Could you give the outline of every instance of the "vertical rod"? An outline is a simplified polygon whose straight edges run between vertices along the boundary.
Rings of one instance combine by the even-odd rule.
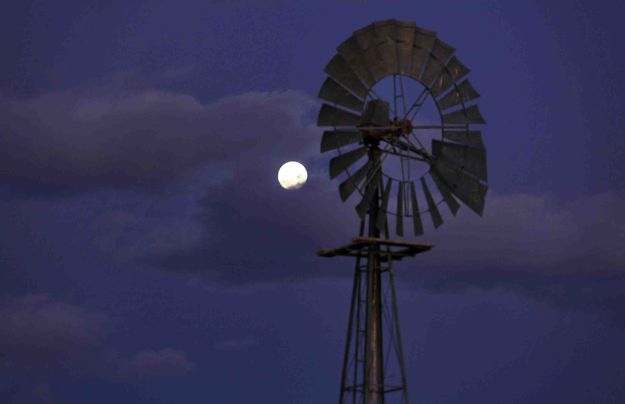
[[[357,404],[358,390],[358,386],[360,365],[358,362],[361,349],[361,315],[362,283],[362,269],[363,268],[359,267],[357,299],[358,299],[358,303],[356,315],[356,331],[357,331],[355,343],[355,356],[353,385],[352,402],[353,404]]]
[[[367,267],[367,275],[366,316],[365,320],[366,328],[365,338],[364,379],[363,387],[365,400],[365,404],[382,404],[378,401],[379,391],[379,384],[383,381],[379,380],[380,372],[380,367],[384,365],[380,360],[380,353],[379,344],[380,340],[379,327],[380,318],[379,303],[381,294],[379,286],[379,248],[376,244],[368,246]],[[377,218],[380,200],[379,191],[381,188],[381,184],[370,184],[378,189],[369,208],[368,222],[368,237],[379,238],[380,233],[377,227]],[[379,159],[380,151],[375,144],[369,151],[369,158],[375,162]]]
[[[355,311],[359,309],[359,302],[357,301],[359,293],[358,292],[360,281],[360,256],[357,256],[352,291],[349,320],[348,321],[347,336],[345,346],[345,351],[343,361],[343,366],[340,390],[340,395],[339,404],[344,404],[344,393],[346,389],[346,385],[348,369],[351,344],[353,327],[353,323]],[[358,331],[359,325],[356,323],[356,340],[358,337]],[[356,350],[356,359],[358,354]]]
[[[395,325],[395,334],[401,373],[401,380],[403,388],[402,395],[403,393],[403,399],[405,404],[409,404],[408,393],[408,388],[407,384],[403,350],[401,335],[400,330],[400,326],[397,303],[396,294],[394,283],[394,273],[391,266],[389,260],[389,278],[391,290],[392,298],[392,306],[393,314]]]
[[[349,371],[349,359],[351,350],[352,333],[355,327],[356,332],[354,338],[355,346],[355,354],[356,362],[354,366],[355,373],[354,378],[354,384],[357,384],[357,373],[358,365],[357,361],[359,348],[359,331],[360,325],[359,321],[360,317],[359,313],[360,309],[361,269],[361,257],[357,256],[356,261],[350,309],[350,314],[348,322],[347,336],[344,355],[340,389],[339,404],[343,404],[347,385],[347,375]],[[364,230],[365,222],[363,218],[360,223],[360,236],[364,236]],[[356,390],[354,389],[353,403],[356,403]],[[357,323],[354,326],[354,317]]]

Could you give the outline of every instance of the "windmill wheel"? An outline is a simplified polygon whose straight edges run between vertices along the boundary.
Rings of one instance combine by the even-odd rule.
[[[317,122],[318,126],[333,128],[324,132],[321,141],[321,152],[334,150],[339,154],[330,160],[330,179],[346,172],[347,178],[339,184],[340,197],[344,201],[357,193],[361,196],[355,210],[363,220],[373,206],[377,206],[376,225],[380,231],[388,230],[387,215],[395,216],[395,233],[404,237],[404,218],[412,219],[414,235],[423,235],[422,215],[428,213],[436,229],[444,222],[439,208],[444,203],[455,216],[461,202],[477,214],[482,215],[487,188],[486,151],[479,131],[473,130],[469,126],[485,123],[474,100],[480,96],[466,77],[469,71],[454,55],[454,49],[439,39],[434,32],[422,29],[409,22],[388,20],[373,23],[357,31],[337,48],[337,53],[323,69],[328,75],[320,90],[319,97],[328,102],[322,105]],[[366,162],[357,165],[365,156]]]

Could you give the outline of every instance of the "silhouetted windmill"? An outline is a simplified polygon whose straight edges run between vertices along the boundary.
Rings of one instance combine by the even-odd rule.
[[[454,48],[437,38],[435,33],[418,27],[412,22],[387,20],[373,23],[357,31],[337,48],[337,53],[324,68],[328,76],[321,88],[319,97],[329,102],[322,105],[318,118],[317,126],[334,128],[324,132],[321,141],[321,152],[336,150],[338,155],[330,160],[330,179],[345,173],[347,178],[339,184],[340,198],[345,201],[357,192],[360,196],[355,209],[361,220],[359,237],[344,247],[318,251],[322,257],[353,256],[356,262],[339,402],[370,403],[408,402],[406,378],[393,276],[392,262],[431,249],[432,245],[389,239],[389,216],[394,217],[394,229],[398,236],[405,236],[404,218],[411,220],[414,236],[423,235],[422,215],[428,213],[435,229],[444,222],[439,207],[443,202],[455,216],[461,201],[477,214],[482,215],[487,188],[486,155],[480,132],[470,129],[470,124],[485,124],[476,104],[471,104],[479,95],[465,76],[470,72],[454,55]],[[423,108],[428,102],[433,106],[429,112]],[[355,165],[365,157],[364,164]]]

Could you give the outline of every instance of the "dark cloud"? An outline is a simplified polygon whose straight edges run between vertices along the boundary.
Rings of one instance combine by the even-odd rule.
[[[408,279],[431,290],[461,290],[471,287],[496,288],[518,291],[561,304],[622,310],[625,297],[622,286],[625,280],[625,254],[621,246],[625,244],[625,201],[614,192],[582,197],[570,202],[563,202],[548,196],[522,194],[502,195],[491,193],[484,217],[479,217],[463,208],[455,218],[447,213],[445,226],[436,231],[432,230],[429,218],[424,218],[429,231],[417,241],[434,243],[433,251],[399,263],[398,268]],[[257,170],[248,177],[241,175],[210,188],[200,203],[202,211],[198,218],[205,232],[198,242],[186,248],[149,256],[147,262],[167,271],[197,274],[213,282],[233,284],[330,276],[349,275],[351,271],[335,271],[339,267],[352,267],[347,259],[320,259],[313,255],[320,247],[334,247],[348,242],[357,232],[357,220],[350,204],[341,205],[334,185],[324,178],[314,178],[302,190],[289,192],[278,189],[271,171],[256,164]]]
[[[316,104],[303,94],[293,91],[266,93],[249,93],[225,98],[210,104],[203,104],[190,95],[116,83],[109,86],[101,85],[42,95],[34,99],[20,100],[0,99],[0,183],[21,191],[33,193],[56,192],[74,192],[101,187],[128,188],[145,188],[166,184],[207,164],[221,177],[228,170],[236,169],[235,161],[263,152],[270,144],[274,155],[293,150],[294,144],[300,152],[310,145],[306,140],[316,128],[302,126],[300,119]]]
[[[164,348],[159,350],[143,349],[128,357],[121,356],[109,348],[103,349],[104,331],[110,321],[104,314],[75,305],[53,299],[44,294],[33,294],[4,301],[0,307],[0,374],[13,377],[21,372],[35,371],[39,369],[52,369],[57,371],[66,372],[78,378],[87,377],[103,379],[131,381],[147,378],[181,376],[195,369],[195,364],[189,360],[185,352],[170,348]],[[41,402],[51,398],[50,386],[44,382],[31,391],[21,390],[20,397]],[[14,389],[0,389],[0,394],[13,394]]]
[[[100,334],[106,322],[106,317],[99,313],[74,305],[55,300],[44,294],[32,294],[25,296],[7,300],[0,306],[0,363],[13,368],[27,368],[57,366],[58,362],[66,359],[77,353],[98,345],[100,341]]]

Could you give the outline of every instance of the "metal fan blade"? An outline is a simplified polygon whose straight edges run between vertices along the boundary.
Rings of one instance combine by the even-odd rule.
[[[344,181],[339,185],[339,191],[341,199],[344,202],[349,198],[358,187],[358,186],[363,180],[373,165],[373,160],[369,160],[351,176]]]
[[[438,101],[438,105],[441,110],[445,110],[457,105],[479,97],[479,93],[473,88],[468,79],[465,80],[456,88],[451,91],[446,95],[439,100]]]
[[[473,105],[465,108],[443,115],[443,124],[461,124],[478,123],[482,124],[486,122],[480,113],[477,105]]]
[[[376,82],[368,68],[367,62],[364,56],[364,49],[360,46],[357,37],[352,36],[340,44],[337,50],[344,58],[351,71],[353,71],[358,78],[367,88],[371,88]]]
[[[355,208],[361,220],[364,219],[375,197],[377,199],[377,191],[379,187],[381,179],[381,170],[378,168],[375,172],[370,180],[367,185],[365,192],[362,199]]]
[[[455,51],[453,47],[448,44],[437,38],[433,45],[430,53],[434,57],[445,64],[448,61]]]
[[[380,40],[372,47],[365,52],[365,60],[367,61],[369,69],[376,81],[377,82],[390,75],[396,74],[398,70],[397,65],[397,55],[395,42],[388,38],[384,38]]]
[[[321,108],[319,113],[317,122],[317,126],[356,126],[360,121],[360,116],[343,110],[324,103]]]
[[[416,236],[421,235],[424,233],[421,219],[420,214],[418,202],[416,194],[416,190],[415,183],[411,181],[411,203],[412,207],[413,223],[414,233]]]
[[[443,133],[443,139],[465,145],[470,147],[477,148],[484,148],[484,146],[481,135],[481,131],[448,131],[444,130]]]
[[[347,62],[348,67],[354,72],[359,79],[365,86],[365,87],[370,88],[374,86],[376,82],[368,67],[364,54]]]
[[[423,85],[429,88],[434,80],[442,74],[444,67],[444,63],[437,59],[430,57],[422,74],[419,80]]]
[[[373,100],[367,102],[364,113],[363,113],[360,121],[360,125],[367,126],[380,126],[384,127],[389,125],[390,118],[389,117],[390,113],[390,109],[389,105],[386,101],[380,100]]]
[[[344,46],[352,48],[355,44],[361,50],[366,50],[370,48],[375,45],[375,37],[374,24],[370,24],[353,32],[352,38],[354,38],[353,42],[349,43]],[[342,43],[339,47],[344,45]]]
[[[318,96],[320,98],[345,107],[360,112],[364,108],[364,102],[356,97],[334,80],[332,78],[328,77],[324,82],[321,88]]]
[[[367,147],[361,147],[351,151],[333,158],[330,161],[330,178],[333,179],[350,166],[355,163],[367,153]]]
[[[320,148],[320,152],[326,152],[332,150],[358,142],[362,140],[362,133],[357,130],[336,130],[334,131],[324,131],[321,142]]]
[[[440,76],[443,71],[448,60],[453,54],[454,48],[437,38],[432,47],[425,69],[422,74],[420,80],[423,85],[430,87],[434,80]]]
[[[377,228],[382,232],[384,232],[387,219],[387,212],[388,204],[392,183],[392,179],[388,177],[382,196],[382,200],[381,204],[380,209],[377,213],[376,224]]]
[[[436,184],[448,207],[454,216],[455,216],[460,207],[459,203],[456,200],[453,196],[449,187],[441,177],[437,173],[435,170],[430,170],[430,175]]]
[[[404,236],[403,218],[404,214],[404,209],[403,205],[404,201],[404,195],[403,190],[405,183],[400,181],[398,185],[399,185],[397,197],[396,222],[396,233],[400,236]]]
[[[433,222],[434,227],[437,228],[442,225],[443,221],[441,216],[431,194],[424,177],[421,177],[420,179],[424,192],[429,211]]]
[[[393,19],[378,21],[373,23],[373,28],[377,39],[386,37],[394,41],[397,39],[398,26],[400,22]]]
[[[366,96],[368,90],[358,77],[349,67],[345,59],[339,53],[333,57],[325,68],[324,71],[338,81],[342,85],[353,93],[362,98]]]
[[[396,41],[398,68],[399,73],[403,75],[410,75],[412,64],[412,52],[415,36],[415,29],[416,27],[414,23],[402,22],[397,22]]]
[[[429,52],[436,40],[436,36],[434,32],[424,30],[419,28],[415,28],[415,34],[413,44],[411,59],[412,61],[409,76],[416,80],[420,80],[422,70],[429,56]]]
[[[449,164],[466,171],[483,181],[487,181],[486,150],[482,148],[475,148],[459,144],[443,142],[436,140],[432,140],[432,152],[433,156],[443,159],[445,163]]]
[[[456,56],[453,56],[446,65],[442,73],[434,82],[431,86],[430,90],[433,96],[436,97],[444,92],[460,79],[470,72],[470,70],[458,60]]]
[[[449,186],[452,193],[456,196],[472,210],[479,215],[482,215],[486,193],[488,188],[477,179],[470,174],[458,168],[451,167],[445,164],[441,161],[437,161],[433,167]]]
[[[344,41],[337,47],[337,51],[344,57],[346,61],[352,60],[361,56],[366,47],[362,47],[358,39],[354,34]],[[362,31],[367,30],[368,26],[360,30]],[[372,33],[369,35],[373,35]]]

